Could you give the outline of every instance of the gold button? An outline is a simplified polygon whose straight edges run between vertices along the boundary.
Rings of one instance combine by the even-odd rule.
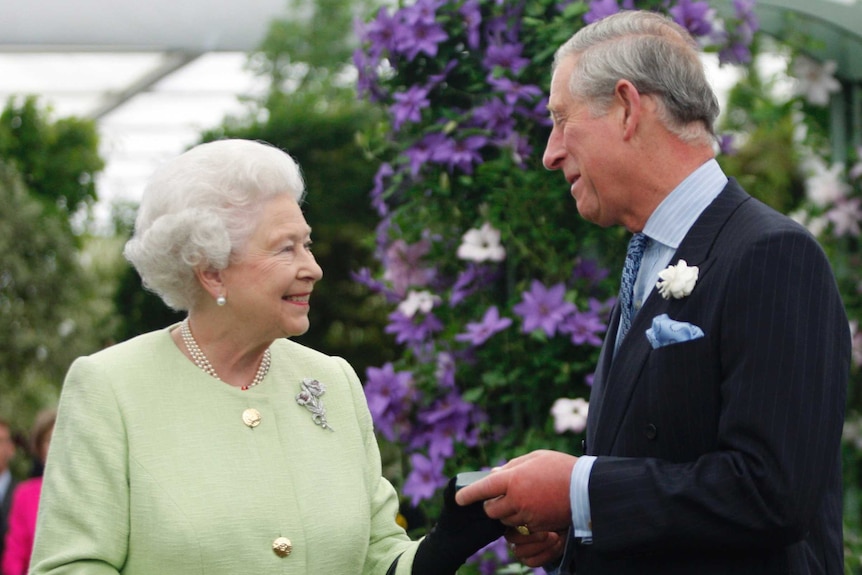
[[[249,408],[244,410],[242,414],[242,419],[244,424],[251,428],[257,427],[260,423],[261,419],[261,415],[259,411],[253,408]]]
[[[273,541],[273,550],[276,555],[283,558],[289,556],[292,550],[292,545],[289,539],[285,537],[279,537]]]

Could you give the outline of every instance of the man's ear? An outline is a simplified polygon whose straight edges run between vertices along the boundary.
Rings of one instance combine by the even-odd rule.
[[[226,295],[226,289],[223,280],[221,271],[211,267],[195,267],[194,273],[204,290],[214,299]]]
[[[638,126],[641,120],[643,101],[640,94],[635,86],[628,80],[621,79],[616,84],[614,93],[614,97],[620,111],[624,139],[629,140],[634,137]]]

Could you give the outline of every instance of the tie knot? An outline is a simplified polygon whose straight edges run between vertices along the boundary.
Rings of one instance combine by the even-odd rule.
[[[633,235],[629,242],[627,252],[627,258],[632,258],[639,260],[642,256],[649,239],[646,235],[641,232],[633,234]]]

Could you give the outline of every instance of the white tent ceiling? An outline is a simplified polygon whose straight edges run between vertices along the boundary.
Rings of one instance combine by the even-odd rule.
[[[243,111],[237,96],[258,94],[265,86],[245,70],[246,53],[260,45],[273,18],[286,17],[287,0],[145,0],[0,0],[0,105],[12,96],[37,95],[43,106],[50,106],[54,118],[73,115],[97,120],[107,165],[97,185],[102,200],[97,216],[106,217],[108,203],[117,199],[138,199],[142,183],[158,164],[194,143],[201,130],[218,125],[225,115]]]
[[[58,117],[73,115],[97,119],[107,166],[97,184],[101,200],[97,214],[104,220],[110,202],[120,199],[138,200],[144,181],[157,165],[194,143],[202,130],[218,125],[225,115],[243,111],[237,96],[258,94],[266,87],[244,69],[246,54],[260,44],[272,19],[288,17],[288,0],[23,0],[0,0],[0,106],[11,96],[33,94]],[[862,23],[862,0],[758,0],[758,10],[770,32],[780,32],[776,9],[790,8],[817,31],[831,25],[822,38],[845,70],[857,71],[859,34]],[[708,66],[719,89],[726,88],[731,74],[712,65]],[[729,4],[730,0],[710,0],[715,4]],[[810,2],[818,3],[814,14]]]

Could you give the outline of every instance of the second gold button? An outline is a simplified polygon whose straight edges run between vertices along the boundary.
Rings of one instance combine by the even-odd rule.
[[[273,542],[273,549],[274,553],[280,557],[285,557],[289,556],[292,550],[292,545],[289,539],[285,537],[277,537]]]
[[[257,427],[261,421],[261,415],[259,411],[253,408],[249,408],[244,410],[242,414],[242,419],[244,424],[251,428]]]

